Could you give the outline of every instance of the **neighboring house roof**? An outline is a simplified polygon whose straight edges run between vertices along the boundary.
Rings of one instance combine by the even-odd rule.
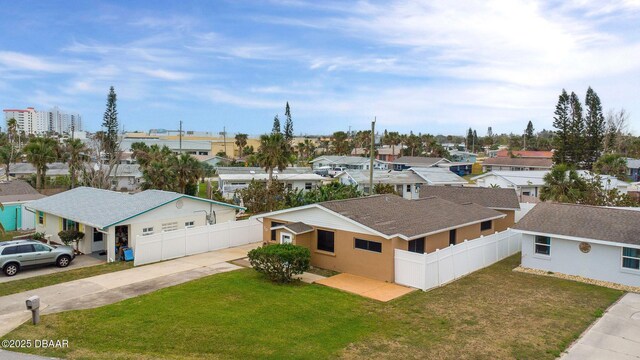
[[[640,169],[640,159],[626,158],[627,168],[634,169]]]
[[[14,180],[8,181],[0,182],[0,203],[19,202],[24,201],[28,201],[40,199],[46,197],[38,192],[28,183],[24,181],[20,180]]]
[[[552,151],[533,151],[518,150],[510,152],[514,156],[525,158],[543,158],[550,159],[554,156]],[[505,149],[506,150],[500,150],[496,152],[496,157],[510,157],[509,151]]]
[[[424,184],[428,182],[414,173],[409,171],[376,170],[373,170],[373,180],[374,184]],[[369,185],[370,175],[369,170],[345,170],[334,177],[339,178],[349,178],[351,183],[357,185]]]
[[[451,162],[448,160],[443,158],[431,157],[407,156],[403,156],[399,158],[392,161],[393,164],[401,164],[413,167],[427,167],[434,166],[441,162]]]
[[[551,159],[541,158],[523,158],[517,157],[513,158],[509,157],[496,157],[492,158],[484,159],[483,166],[505,166],[520,167],[549,168],[549,169],[553,166],[553,162]]]
[[[312,173],[305,173],[301,174],[293,173],[273,173],[273,179],[277,181],[321,181],[324,179],[322,176]],[[269,175],[265,173],[257,173],[255,174],[219,174],[218,177],[221,181],[249,181],[253,180],[260,181],[266,181],[269,179]]]
[[[331,163],[335,165],[358,165],[367,164],[370,162],[370,158],[366,157],[354,156],[344,156],[328,155],[324,155],[316,158],[310,161],[310,163],[313,163],[321,161],[325,161]],[[374,159],[374,162],[380,163],[380,160]]]
[[[491,171],[481,175],[472,178],[472,180],[476,180],[490,176],[496,176],[501,178],[508,182],[509,182],[516,186],[541,186],[545,184],[543,179],[544,175],[548,173],[548,171],[540,171],[536,170],[534,171]]]
[[[157,190],[147,190],[133,195],[107,190],[85,187],[79,187],[32,202],[27,206],[31,209],[52,214],[94,227],[103,229],[144,213],[181,198],[187,198],[216,204],[237,209],[245,209],[242,207],[215,201],[172,192]]]
[[[323,202],[318,205],[385,235],[390,236],[398,236],[408,239],[425,236],[461,226],[504,217],[505,214],[474,204],[461,205],[440,198],[434,197],[417,200],[408,200],[396,195],[378,195],[353,199]]]
[[[133,177],[138,178],[142,177],[142,174],[140,170],[140,165],[138,164],[118,164],[117,167],[114,167],[115,171],[114,176],[117,177]]]
[[[47,164],[46,176],[56,176],[69,175],[69,167],[67,163],[56,162]],[[30,163],[15,163],[10,166],[10,175],[28,175],[36,173],[35,167]],[[4,174],[4,168],[3,171]]]
[[[212,160],[223,161],[232,162],[233,160],[220,156],[214,155],[190,155],[193,157],[197,160],[201,162],[208,162]]]
[[[552,203],[544,202],[538,204],[523,217],[516,225],[514,229],[526,232],[554,235],[636,245],[640,245],[640,236],[638,236],[638,224],[640,224],[640,211],[628,210],[584,205]]]
[[[454,173],[447,167],[411,167],[410,170],[425,181],[430,185],[459,185],[468,184],[468,181]]]
[[[375,151],[376,151],[378,155],[398,155],[402,152],[403,148],[403,146],[399,145],[394,148],[385,146],[380,148],[376,148]],[[359,148],[354,148],[351,153],[352,156],[365,155],[369,152],[368,148],[357,147]]]
[[[518,210],[520,207],[517,193],[514,189],[500,188],[464,187],[434,186],[420,187],[420,197],[431,197],[435,196],[440,198],[460,204],[475,203],[488,208],[504,210]]]
[[[305,233],[311,232],[315,229],[314,228],[302,222],[297,222],[295,223],[291,223],[283,225],[273,227],[270,229],[285,229],[291,232],[296,235],[304,234]]]
[[[256,167],[221,167],[217,169],[217,174],[268,174],[264,168]],[[273,169],[273,174],[313,174],[313,170],[308,167],[288,167],[281,171],[277,169]]]

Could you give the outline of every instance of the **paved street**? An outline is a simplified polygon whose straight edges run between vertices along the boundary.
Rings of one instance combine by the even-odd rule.
[[[561,358],[565,360],[614,359],[621,360],[640,359],[640,294],[628,293],[622,297],[620,301],[613,306],[572,346],[568,350]]]
[[[218,273],[235,270],[241,267],[226,262],[233,260],[246,257],[248,251],[258,246],[260,242],[238,247],[214,251],[116,272],[105,274],[55,285],[11,295],[0,297],[0,336],[6,334],[30,318],[31,314],[25,308],[25,301],[29,296],[38,295],[41,299],[41,314],[46,314],[72,310],[92,308],[109,304],[164,288]]]

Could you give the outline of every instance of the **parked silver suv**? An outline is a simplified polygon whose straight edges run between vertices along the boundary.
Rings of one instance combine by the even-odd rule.
[[[15,276],[22,268],[37,265],[44,265],[55,264],[59,267],[65,267],[69,265],[75,256],[73,248],[69,246],[50,246],[34,240],[13,240],[15,241],[0,242],[0,267],[6,276]]]

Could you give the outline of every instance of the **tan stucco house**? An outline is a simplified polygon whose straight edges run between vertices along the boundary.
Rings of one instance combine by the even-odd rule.
[[[389,282],[394,282],[394,248],[421,253],[429,253],[448,246],[495,232],[495,221],[505,218],[506,214],[472,203],[462,205],[436,197],[427,197],[417,200],[408,200],[396,195],[378,195],[360,198],[326,202],[273,212],[256,216],[263,224],[264,244],[291,243],[309,248],[311,252],[311,264],[316,267],[354,274]]]
[[[508,188],[493,188],[471,187],[449,187],[428,186],[420,188],[420,197],[422,198],[435,196],[450,201],[460,204],[473,203],[498,211],[507,215],[503,218],[495,221],[494,225],[495,231],[503,231],[514,226],[515,222],[515,212],[520,209],[518,195],[514,189]]]
[[[114,191],[85,187],[80,187],[29,203],[28,209],[36,214],[36,231],[47,234],[52,242],[62,243],[57,233],[72,228],[82,232],[86,235],[78,243],[78,250],[85,254],[94,252],[106,253],[108,262],[117,260],[119,247],[135,248],[135,240],[137,236],[144,236],[156,233],[175,230],[187,227],[235,221],[236,210],[245,208],[229,204],[172,192],[156,190],[146,190],[132,195]]]

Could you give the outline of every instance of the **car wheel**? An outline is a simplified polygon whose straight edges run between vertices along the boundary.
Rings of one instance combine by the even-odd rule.
[[[19,268],[18,264],[12,263],[5,265],[4,269],[3,267],[3,272],[4,272],[6,276],[13,276],[17,274],[19,270]]]
[[[67,255],[62,255],[57,259],[56,264],[59,267],[66,267],[70,264],[71,260],[71,258]]]

